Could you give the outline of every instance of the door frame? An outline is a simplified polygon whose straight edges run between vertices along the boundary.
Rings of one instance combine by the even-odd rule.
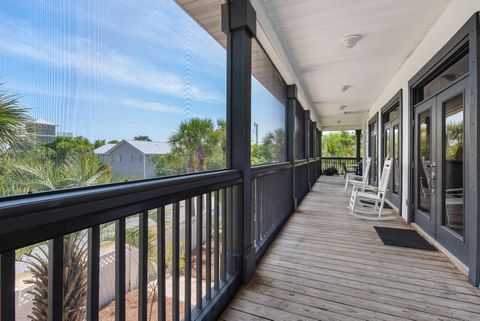
[[[399,197],[399,202],[398,211],[401,218],[402,216],[402,198],[403,188],[402,190],[403,182],[403,157],[403,117],[403,90],[401,89],[381,108],[380,113],[381,117],[380,118],[379,126],[381,126],[381,139],[382,143],[381,154],[381,165],[383,168],[385,150],[384,149],[384,115],[394,109],[398,102],[399,108],[399,160],[400,171],[399,174],[399,189],[398,193]],[[391,134],[393,138],[393,136],[393,125]],[[389,199],[389,205],[393,205]],[[391,174],[394,175],[394,173]]]
[[[479,187],[480,179],[480,163],[478,159],[480,148],[480,141],[476,138],[480,136],[480,103],[478,96],[480,85],[478,78],[480,74],[480,40],[480,25],[479,14],[477,11],[454,35],[408,82],[409,96],[409,143],[408,153],[410,180],[407,199],[408,217],[410,223],[413,218],[413,209],[414,174],[413,164],[414,146],[413,142],[414,136],[414,116],[416,88],[429,80],[453,60],[462,47],[468,45],[469,59],[469,81],[466,94],[470,96],[464,100],[470,102],[464,106],[465,128],[465,145],[469,147],[469,152],[464,159],[465,165],[464,173],[476,173],[476,175],[464,175],[465,196],[465,238],[469,245],[467,266],[469,270],[468,278],[473,285],[478,286],[480,281],[480,218],[476,210],[480,207],[480,191]]]
[[[378,182],[379,176],[378,178],[379,166],[379,148],[378,144],[379,132],[378,113],[374,113],[376,114],[370,118],[368,122],[368,153],[369,157],[375,157],[376,159],[375,165],[376,168],[373,167],[373,159],[371,165],[370,172],[371,174],[374,170],[376,174],[376,179],[375,186],[378,186]],[[376,151],[374,156],[370,156],[371,141],[370,136],[370,126],[375,123],[376,123],[376,131],[375,136],[376,140],[375,145],[376,143]],[[370,180],[370,176],[368,179],[370,184],[372,185],[372,183]]]

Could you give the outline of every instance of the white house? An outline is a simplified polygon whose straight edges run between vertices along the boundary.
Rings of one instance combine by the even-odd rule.
[[[113,175],[118,176],[122,176],[130,178],[148,178],[155,177],[155,167],[152,158],[158,156],[164,155],[170,152],[170,149],[168,143],[162,142],[157,142],[130,140],[123,140],[116,144],[106,144],[94,150],[93,153],[99,155],[102,163],[107,163],[111,165]]]

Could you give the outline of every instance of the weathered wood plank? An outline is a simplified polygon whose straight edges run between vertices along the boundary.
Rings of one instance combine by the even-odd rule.
[[[360,220],[349,215],[347,194],[343,193],[343,179],[338,177],[321,177],[279,234],[263,258],[249,284],[242,289],[222,316],[221,320],[399,320],[429,321],[450,320],[480,320],[480,290],[470,285],[464,275],[440,252],[385,246],[378,237],[373,226],[380,226],[412,229],[399,218],[388,221],[376,222]]]

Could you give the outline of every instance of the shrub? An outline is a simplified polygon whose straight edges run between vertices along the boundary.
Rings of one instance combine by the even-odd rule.
[[[323,170],[323,174],[327,175],[328,176],[338,175],[339,174],[337,168],[332,166],[333,167],[329,167]]]

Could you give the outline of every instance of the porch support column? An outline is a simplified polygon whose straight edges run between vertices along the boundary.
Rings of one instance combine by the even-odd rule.
[[[319,130],[319,143],[318,143],[320,151],[319,153],[320,161],[320,176],[322,172],[322,160],[321,162],[322,156],[322,142],[323,134],[321,130]]]
[[[307,159],[307,161],[310,157],[309,149],[310,131],[310,112],[311,111],[307,110],[305,111],[304,112],[305,126],[304,130],[305,134],[304,139],[305,137],[305,159]]]
[[[297,104],[297,97],[298,93],[297,86],[293,84],[287,87],[287,95],[288,101],[286,113],[287,127],[287,133],[286,137],[287,141],[287,159],[292,165],[292,194],[294,210],[297,208],[296,190],[295,187],[296,186],[295,179],[295,147],[295,112]]]
[[[243,282],[247,282],[251,277],[255,269],[256,258],[253,243],[253,229],[250,148],[251,150],[251,79],[252,59],[251,38],[256,36],[256,14],[249,0],[231,0],[222,6],[222,28],[227,36],[227,153],[228,167],[241,170],[243,178],[243,183],[237,199],[234,203],[236,207],[236,213],[242,213],[241,217],[234,217],[233,226],[237,235],[235,239],[233,252],[234,258],[234,269],[241,270]]]
[[[356,130],[356,159],[357,163],[360,162],[361,158],[361,130]]]

